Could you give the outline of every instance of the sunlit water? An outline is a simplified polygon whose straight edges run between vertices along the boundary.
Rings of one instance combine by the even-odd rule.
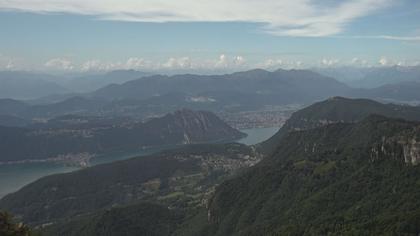
[[[9,193],[16,191],[25,185],[30,183],[44,176],[53,174],[69,172],[79,169],[79,167],[66,166],[60,163],[25,163],[23,164],[18,164],[0,165],[0,198]],[[142,156],[152,154],[163,150],[167,150],[173,148],[173,146],[168,146],[166,147],[154,148],[133,152],[127,152],[113,153],[96,157],[91,160],[90,164],[93,165],[101,164],[119,160],[122,160],[137,156]],[[252,145],[258,143],[267,139],[277,132],[278,128],[256,128],[254,129],[246,129],[241,131],[248,134],[248,137],[236,141],[247,145]]]

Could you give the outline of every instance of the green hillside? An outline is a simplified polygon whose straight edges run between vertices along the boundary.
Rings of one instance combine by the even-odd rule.
[[[420,160],[420,145],[417,141],[420,137],[420,124],[397,120],[392,120],[378,116],[371,116],[357,124],[335,124],[311,130],[289,133],[279,144],[274,155],[266,159],[243,175],[225,182],[217,189],[209,209],[212,235],[417,235],[420,231],[420,182],[420,168],[416,165]]]
[[[409,106],[405,105],[387,104],[380,103],[376,101],[365,99],[353,99],[341,97],[333,97],[309,106],[296,112],[289,118],[281,129],[272,137],[259,145],[259,150],[268,154],[272,153],[281,139],[290,131],[311,129],[329,124],[338,123],[351,123],[358,122],[372,114],[380,115],[392,118],[398,118],[415,121],[420,121],[420,107]]]

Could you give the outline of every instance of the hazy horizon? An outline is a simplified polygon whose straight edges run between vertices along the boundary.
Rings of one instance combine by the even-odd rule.
[[[202,2],[184,0],[173,3],[162,1],[119,1],[115,8],[112,1],[35,1],[13,0],[0,2],[0,70],[17,70],[59,73],[99,72],[126,69],[165,73],[183,73],[187,72],[208,73],[221,73],[259,68],[272,70],[276,68],[295,69],[319,67],[337,67],[344,66],[367,67],[400,65],[411,66],[420,64],[420,24],[420,2],[412,0],[397,1],[387,0],[327,1],[304,0],[294,1],[252,1],[242,2],[237,0]]]

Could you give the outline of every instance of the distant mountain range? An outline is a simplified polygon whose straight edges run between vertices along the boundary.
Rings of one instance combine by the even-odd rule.
[[[98,90],[91,94],[91,96],[106,99],[145,99],[170,93],[182,93],[194,96],[201,96],[210,98],[219,101],[242,104],[251,102],[260,104],[264,103],[268,105],[273,104],[301,103],[323,98],[326,94],[331,96],[346,92],[349,87],[331,78],[323,76],[313,72],[304,70],[278,70],[273,72],[257,69],[249,71],[223,75],[215,75],[211,76],[203,75],[194,75],[188,74],[184,75],[164,76],[158,75],[135,80],[119,85],[111,85]]]
[[[97,121],[87,125],[88,120],[82,117],[72,116],[60,119],[60,123],[54,118],[51,125],[47,124],[42,126],[21,128],[17,127],[0,127],[0,151],[1,155],[0,162],[12,162],[30,160],[43,160],[48,159],[66,162],[66,158],[76,161],[89,155],[93,155],[111,151],[126,150],[135,150],[148,147],[167,145],[174,145],[224,141],[242,138],[246,135],[229,126],[212,113],[202,111],[180,110],[162,117],[152,119],[144,123],[131,121],[115,123],[109,123]]]
[[[8,98],[26,100],[35,99],[43,97],[55,96],[65,94],[90,92],[110,84],[117,84],[126,82],[130,80],[137,79],[151,74],[133,70],[117,70],[102,74],[63,75],[51,75],[43,73],[16,71],[0,71],[0,98]]]
[[[108,116],[117,116],[122,114],[143,119],[149,116],[159,115],[183,108],[217,111],[245,111],[256,110],[269,106],[280,106],[288,104],[308,104],[325,99],[332,96],[342,96],[358,98],[367,98],[387,102],[420,104],[420,82],[410,81],[386,85],[371,89],[357,88],[352,88],[330,77],[324,76],[308,70],[279,70],[272,72],[259,69],[223,75],[193,75],[189,74],[169,76],[160,75],[148,76],[144,73],[135,71],[116,71],[91,80],[110,81],[116,81],[120,82],[143,75],[144,77],[119,84],[109,85],[89,93],[70,93],[58,95],[53,95],[39,99],[22,102],[8,99],[0,99],[0,114],[28,120],[37,119],[47,119],[57,116],[72,114],[95,116],[99,115]],[[90,79],[83,79],[80,81],[87,81]]]
[[[145,76],[149,76],[152,74],[145,72],[133,70],[115,70],[104,74],[82,75],[82,76],[69,79],[62,82],[61,84],[70,90],[78,93],[89,92],[93,91],[105,86],[112,84],[119,84],[124,83],[131,80],[138,79]]]
[[[44,74],[40,74],[25,72],[4,71],[0,71],[0,98],[27,99],[32,99],[40,97],[45,96],[51,95],[56,93],[61,94],[70,92],[71,91],[63,87],[52,81],[57,79],[53,76]]]
[[[74,96],[91,96],[109,99],[119,99],[123,98],[136,99],[144,99],[169,93],[183,93],[191,95],[216,95],[239,99],[240,94],[263,99],[268,103],[275,99],[281,98],[285,102],[308,100],[320,99],[321,92],[326,93],[327,97],[335,95],[351,96],[340,82],[354,88],[361,88],[368,89],[407,82],[420,82],[420,66],[393,66],[391,67],[339,67],[315,68],[311,70],[279,70],[271,72],[259,69],[222,75],[203,75],[183,74],[171,76],[160,75],[154,76],[150,73],[132,70],[118,70],[100,74],[84,73],[69,75],[52,75],[32,72],[10,71],[0,72],[0,98],[25,99],[36,99],[40,102],[56,101]],[[144,80],[136,80],[144,77],[148,78]],[[239,78],[242,84],[236,83]],[[96,93],[88,94],[97,89]],[[118,85],[127,82],[127,85]],[[338,80],[333,82],[331,78]]]
[[[375,98],[379,98],[385,101],[400,102],[410,103],[411,102],[415,104],[420,104],[420,100],[418,91],[420,91],[420,80],[418,81],[411,81],[403,82],[395,84],[384,85],[377,88],[372,89],[364,91],[365,97]]]
[[[77,114],[82,113],[88,115],[92,112],[89,111],[94,111],[94,113],[99,113],[100,109],[106,104],[108,104],[108,102],[80,97],[76,96],[77,97],[71,97],[59,102],[39,105],[35,105],[25,102],[17,100],[9,99],[0,99],[0,114],[3,115],[15,116],[24,119],[28,120],[30,124],[32,119],[41,119],[52,118],[58,116],[72,114]]]
[[[30,122],[24,119],[11,115],[0,115],[0,126],[18,127],[22,127],[26,126],[30,124]]]
[[[47,104],[45,98],[41,104],[32,102],[23,102],[8,100],[0,100],[0,114],[11,115],[30,120],[35,119],[48,119],[56,116],[72,114],[113,116],[122,114],[126,116],[145,117],[152,115],[170,112],[181,108],[200,109],[215,111],[227,111],[258,110],[265,106],[275,106],[295,103],[310,103],[315,100],[319,100],[329,96],[349,93],[349,87],[332,79],[306,70],[280,70],[273,72],[261,70],[251,70],[253,71],[242,72],[225,75],[210,76],[190,75],[160,76],[152,76],[130,81],[120,85],[116,84],[110,85],[94,92],[72,96],[63,95],[63,101],[56,96],[50,98],[53,102]]]
[[[387,67],[373,67],[359,68],[353,67],[319,68],[315,68],[314,71],[318,72],[327,76],[333,77],[339,81],[343,82],[352,87],[357,88],[374,88],[386,85],[402,83],[407,82],[414,82],[412,81],[420,82],[420,66],[391,66]]]

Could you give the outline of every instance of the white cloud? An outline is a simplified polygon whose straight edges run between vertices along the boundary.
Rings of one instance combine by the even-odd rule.
[[[236,56],[236,58],[235,56],[233,60],[234,64],[234,65],[238,66],[242,66],[245,65],[246,61],[244,57],[240,56]]]
[[[362,59],[357,57],[355,57],[350,61],[349,65],[351,66],[362,67],[369,67],[371,66],[367,60],[366,59]]]
[[[369,61],[356,57],[351,59],[343,60],[335,58],[325,58],[321,60],[307,61],[303,62],[298,59],[273,58],[269,58],[259,62],[255,61],[248,62],[243,56],[230,56],[222,53],[218,58],[214,59],[191,58],[187,56],[182,57],[171,57],[166,60],[158,61],[147,60],[142,58],[134,57],[129,58],[125,61],[106,62],[99,60],[90,60],[83,63],[74,65],[69,61],[61,59],[53,59],[48,62],[49,68],[55,70],[67,70],[92,71],[101,72],[124,69],[131,69],[145,71],[154,71],[158,73],[171,73],[175,72],[184,73],[193,73],[202,71],[207,73],[212,72],[228,72],[258,68],[270,70],[280,69],[300,69],[316,67],[328,67],[351,66],[361,67],[384,66],[392,66],[396,65],[403,66],[412,66],[417,65],[415,61],[411,61],[403,59],[388,58],[384,56],[375,61]],[[6,68],[6,64],[0,65],[0,68]]]
[[[74,68],[74,67],[73,63],[69,60],[64,58],[55,58],[46,62],[44,65],[49,68],[55,70],[73,70]]]
[[[141,69],[150,68],[151,64],[152,63],[142,58],[132,57],[127,60],[125,64],[125,69]]]
[[[88,61],[87,61],[81,65],[81,70],[84,71],[106,71],[115,69],[115,64],[111,63],[105,63],[99,60],[90,60]]]
[[[400,36],[384,35],[381,35],[377,36],[373,36],[374,38],[381,39],[395,40],[402,41],[420,41],[420,36]]]
[[[303,67],[304,65],[305,64],[301,61],[297,61],[292,64],[292,68],[297,68],[298,69]]]
[[[224,54],[222,54],[217,58],[219,59],[212,63],[211,62],[205,63],[206,65],[204,66],[209,68],[207,69],[224,68],[224,69],[231,68],[231,69],[238,68],[242,68],[247,66],[246,61],[246,59],[242,56],[236,56],[230,57]]]
[[[216,60],[202,59],[197,58],[193,59],[189,57],[170,57],[167,61],[162,63],[156,62],[154,63],[150,62],[148,68],[151,70],[225,70],[245,68],[247,67],[246,59],[242,56],[229,56],[222,53]]]
[[[260,68],[270,70],[281,69],[279,68],[286,69],[301,69],[310,65],[306,64],[299,60],[292,60],[274,59],[270,58],[251,67],[252,68]]]
[[[142,58],[132,57],[127,59],[127,61],[123,62],[104,62],[100,60],[95,59],[87,61],[82,64],[80,68],[83,71],[107,71],[123,69],[146,70],[153,70],[155,66],[152,62]]]
[[[322,59],[320,64],[322,65],[320,66],[329,67],[334,66],[338,64],[339,62],[339,60],[337,59],[329,59],[323,58],[325,59]]]
[[[297,36],[325,36],[338,34],[343,31],[348,24],[357,19],[366,16],[391,5],[396,1],[388,0],[344,0],[337,3],[315,0],[184,0],[77,0],[9,0],[0,2],[0,9],[15,10],[44,13],[53,12],[93,15],[101,19],[125,21],[156,22],[248,22],[263,23],[265,31],[276,35]]]
[[[379,65],[382,66],[415,66],[416,64],[415,62],[411,62],[404,59],[390,59],[386,57],[381,57],[378,62]]]
[[[279,59],[268,59],[261,63],[259,63],[257,64],[257,68],[268,69],[274,69],[278,68],[284,64],[283,60]]]
[[[395,60],[390,62],[392,63],[388,64],[392,66],[394,65],[404,67],[418,66],[419,64],[419,62],[415,61],[409,61],[405,59],[401,59],[403,60]]]
[[[227,57],[225,54],[223,54],[219,56],[219,60],[217,62],[216,60],[215,67],[219,67],[219,68],[221,67],[226,68],[228,66],[228,62]]]
[[[385,57],[381,57],[378,62],[380,64],[378,65],[384,66],[388,66],[392,63]]]
[[[333,36],[331,37],[337,38],[341,38],[360,39],[373,39],[373,40],[377,39],[381,39],[399,41],[416,42],[420,42],[420,36],[404,36],[386,35],[353,35],[349,36]]]
[[[16,67],[15,66],[14,62],[10,60],[7,64],[5,68],[8,70],[12,70]]]
[[[170,58],[169,58],[167,62],[162,65],[164,68],[171,69],[184,69],[193,68],[192,63],[189,57],[173,58],[174,57]]]
[[[15,69],[16,66],[14,61],[13,59],[1,54],[0,52],[0,69],[11,70]]]
[[[3,56],[0,52],[0,69],[12,70],[15,66],[15,65],[12,59],[5,56]]]

